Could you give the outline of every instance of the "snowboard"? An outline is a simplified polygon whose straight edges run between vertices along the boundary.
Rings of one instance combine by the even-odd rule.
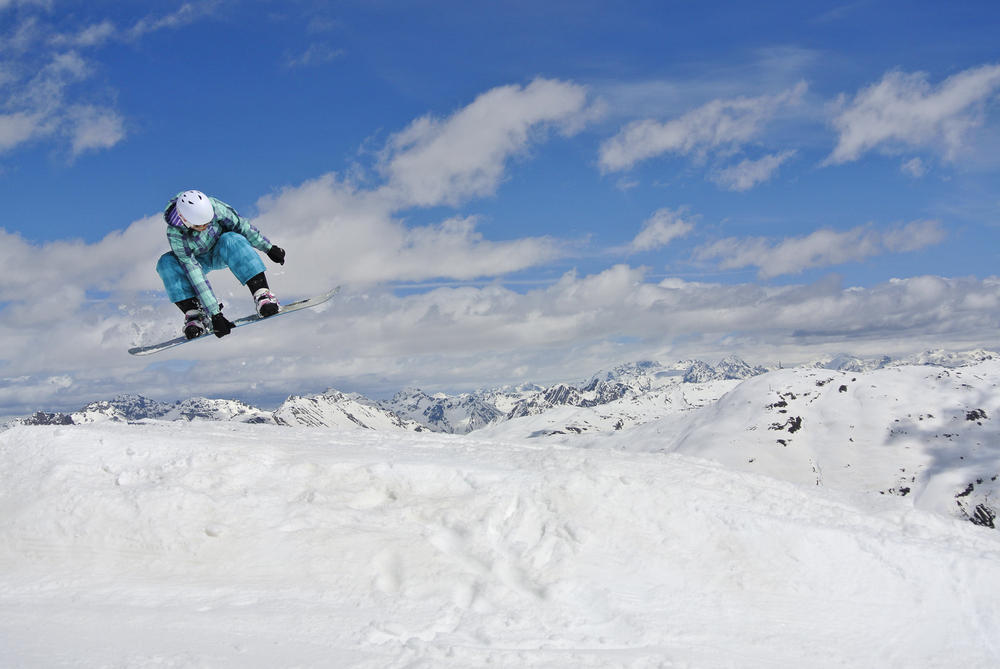
[[[188,343],[208,338],[215,338],[213,332],[209,332],[193,339],[187,339],[184,335],[162,342],[143,346],[139,346],[128,349],[128,353],[137,356],[149,355]],[[280,316],[304,309],[311,308],[326,302],[335,296],[340,290],[340,285],[332,290],[319,295],[282,305],[278,313],[268,317],[266,320],[272,320]],[[266,319],[256,313],[233,320],[234,327],[239,327],[256,323]]]

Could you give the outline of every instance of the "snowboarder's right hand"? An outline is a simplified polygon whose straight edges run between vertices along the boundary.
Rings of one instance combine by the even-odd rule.
[[[268,257],[274,262],[278,264],[283,265],[285,260],[285,251],[281,248],[275,245],[273,245],[267,252]]]
[[[219,338],[229,334],[235,325],[224,316],[221,311],[212,316],[212,324],[215,336]]]

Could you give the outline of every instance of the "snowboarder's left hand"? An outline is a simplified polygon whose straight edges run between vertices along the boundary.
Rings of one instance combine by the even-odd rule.
[[[212,324],[215,336],[219,338],[228,335],[235,326],[232,322],[227,319],[220,311],[212,316]]]
[[[268,257],[274,262],[280,265],[283,265],[285,260],[285,251],[281,248],[275,245],[273,245],[267,252]]]

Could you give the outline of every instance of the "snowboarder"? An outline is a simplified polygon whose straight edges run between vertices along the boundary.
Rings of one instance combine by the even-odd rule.
[[[285,251],[272,243],[229,205],[196,190],[188,190],[171,199],[163,213],[167,226],[167,236],[171,250],[159,258],[157,271],[163,282],[169,299],[177,305],[185,315],[184,334],[189,340],[211,331],[220,338],[228,334],[235,325],[222,314],[222,309],[206,277],[207,272],[228,267],[240,282],[248,287],[253,296],[258,314],[263,318],[278,313],[280,305],[266,282],[264,263],[254,249],[264,252],[274,262],[284,265]]]

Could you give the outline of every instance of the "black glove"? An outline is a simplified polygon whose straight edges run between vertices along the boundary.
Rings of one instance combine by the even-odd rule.
[[[283,265],[285,260],[285,251],[281,248],[275,245],[273,245],[267,252],[268,257],[274,262],[280,265]]]
[[[224,316],[221,311],[212,316],[212,324],[215,336],[219,338],[229,334],[235,325]]]

